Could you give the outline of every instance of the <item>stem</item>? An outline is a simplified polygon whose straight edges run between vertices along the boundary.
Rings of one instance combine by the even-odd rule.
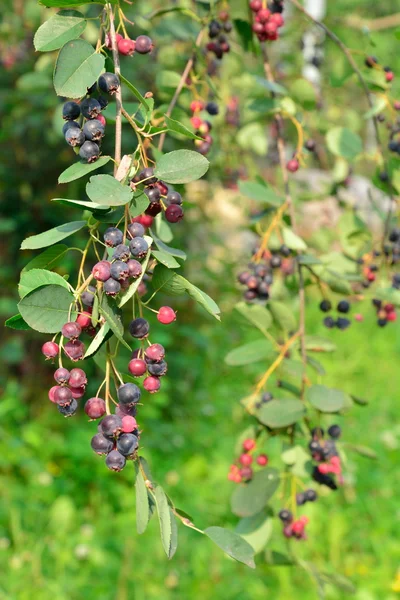
[[[299,288],[299,297],[300,315],[299,322],[300,344],[300,349],[303,366],[302,386],[301,393],[301,399],[304,400],[304,395],[306,384],[306,375],[307,359],[305,339],[306,328],[305,323],[305,296],[304,279],[301,265],[298,262]]]
[[[175,106],[189,74],[193,66],[195,53],[193,52],[192,56],[191,56],[186,65],[174,94],[171,100],[167,110],[165,114],[168,117],[170,117]],[[198,48],[200,45],[205,32],[205,27],[199,33],[196,40],[195,44],[195,48]],[[165,132],[160,136],[158,148],[161,151],[165,142],[166,132]]]
[[[116,114],[115,121],[116,119],[115,132],[115,153],[114,157],[115,161],[114,170],[114,175],[116,174],[121,158],[122,136],[122,119],[121,115],[122,107],[122,95],[121,84],[115,93],[116,103]],[[114,16],[113,10],[111,4],[107,3],[106,8],[109,17],[110,29],[109,33],[112,46],[112,50],[115,74],[119,77],[121,73],[120,68],[119,55],[117,46]]]
[[[110,360],[109,356],[110,350],[109,343],[107,343],[107,355],[106,366],[105,383],[106,387],[105,391],[105,395],[106,411],[107,415],[111,414],[109,401],[110,395]]]

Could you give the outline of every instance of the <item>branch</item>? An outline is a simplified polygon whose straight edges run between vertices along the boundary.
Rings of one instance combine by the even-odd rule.
[[[121,84],[117,90],[115,95],[116,101],[116,110],[115,141],[115,153],[114,157],[115,161],[114,171],[114,175],[116,174],[121,158],[122,136],[122,119],[121,115],[122,105],[122,95]],[[114,17],[112,6],[108,2],[106,9],[108,13],[110,25],[110,38],[112,46],[112,50],[115,74],[119,77],[121,73],[120,68],[119,56],[116,39],[116,35]]]

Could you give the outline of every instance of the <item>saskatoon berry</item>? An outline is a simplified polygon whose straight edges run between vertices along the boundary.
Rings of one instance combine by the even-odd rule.
[[[142,273],[142,267],[140,263],[134,259],[130,259],[129,261],[128,259],[127,265],[129,272],[129,276],[135,278],[139,277]]]
[[[165,216],[167,221],[171,223],[175,223],[180,221],[183,218],[184,214],[183,210],[180,205],[172,204],[168,206],[165,212]]]
[[[209,27],[209,36],[210,38],[214,38],[218,36],[219,32],[220,32],[221,26],[219,22],[215,20],[214,20],[210,22]]]
[[[62,115],[64,120],[70,120],[72,121],[80,116],[81,112],[80,106],[77,103],[72,101],[67,101],[63,106]]]
[[[169,324],[175,321],[176,319],[176,314],[174,310],[170,307],[166,306],[160,308],[157,314],[157,318],[160,323],[165,324]]]
[[[113,259],[116,259],[120,261],[125,261],[125,262],[129,259],[130,255],[130,250],[128,246],[124,244],[119,244],[115,249],[113,253]]]
[[[286,166],[286,167],[288,171],[293,173],[297,171],[299,168],[299,163],[297,159],[293,158],[294,159],[289,160]]]
[[[216,115],[219,113],[219,109],[218,105],[214,102],[208,102],[205,107],[205,110],[211,115]]]
[[[96,99],[92,98],[87,98],[83,100],[80,106],[82,114],[85,118],[90,119],[95,119],[101,112],[102,108],[100,103]]]
[[[70,377],[70,373],[67,369],[60,367],[55,371],[54,376],[55,381],[60,384],[64,384],[67,383]]]
[[[248,466],[245,466],[239,470],[240,477],[241,476],[244,480],[248,480],[252,479],[253,474],[253,470],[252,468]]]
[[[334,480],[330,475],[326,474],[320,472],[317,466],[313,469],[312,477],[316,482],[326,486],[333,490],[337,490],[337,486]]]
[[[333,439],[337,439],[340,437],[341,433],[341,429],[339,425],[333,424],[335,425],[331,425],[328,429],[328,433]]]
[[[291,512],[290,511],[286,509],[282,509],[278,514],[279,518],[284,522],[289,522],[289,523],[293,520],[293,516]]]
[[[65,135],[68,129],[72,128],[81,129],[80,124],[75,121],[68,121],[63,125],[62,132],[65,137]]]
[[[70,390],[71,388],[72,397],[75,399],[79,399],[83,397],[85,393],[85,386],[80,386],[82,387],[71,387]]]
[[[75,388],[79,388],[83,386],[86,386],[87,382],[87,378],[85,373],[82,369],[78,368],[73,368],[70,373],[69,384],[69,386]]]
[[[137,37],[136,42],[136,51],[141,54],[145,54],[150,52],[153,48],[153,44],[151,38],[145,35],[141,35]]]
[[[151,204],[153,204],[159,202],[161,195],[161,193],[158,187],[149,187],[144,190]]]
[[[136,404],[140,401],[141,393],[140,388],[136,384],[132,383],[128,383],[121,385],[118,389],[117,394],[119,402],[123,404],[128,405]]]
[[[317,440],[313,440],[309,443],[308,447],[312,454],[322,452],[322,448],[320,444]]]
[[[149,374],[156,377],[160,377],[165,375],[167,371],[167,365],[166,361],[162,360],[163,361],[148,363],[147,367]]]
[[[333,317],[329,316],[323,320],[323,324],[328,328],[334,328],[336,325],[336,323]]]
[[[150,167],[145,167],[138,175],[140,183],[141,182],[146,179],[146,185],[149,184],[153,184],[157,182],[157,178],[155,177],[154,176],[154,169]]]
[[[129,269],[126,263],[121,260],[117,260],[111,264],[111,277],[117,281],[123,281],[129,278]]]
[[[128,416],[135,417],[137,412],[137,406],[135,405],[130,405],[118,404],[116,408],[116,415],[120,416],[122,419],[124,416]]]
[[[98,101],[101,106],[102,110],[103,110],[107,107],[109,102],[107,98],[104,96],[99,96],[98,99]],[[105,125],[105,120],[103,116],[102,115],[98,115],[97,118],[98,119],[100,118],[103,125]],[[101,120],[104,119],[104,122]]]
[[[319,306],[320,310],[323,312],[328,312],[331,310],[332,306],[331,302],[328,300],[322,300]]]
[[[85,141],[81,147],[80,146],[79,155],[82,159],[86,160],[89,164],[95,162],[99,158],[100,150],[99,146],[94,142],[89,141]]]
[[[211,144],[208,142],[204,141],[198,146],[198,150],[200,154],[205,155],[209,152],[211,148]]]
[[[245,452],[248,452],[255,448],[256,444],[256,440],[250,438],[245,440],[244,441],[242,445]]]
[[[152,202],[148,207],[145,212],[145,214],[150,215],[153,217],[157,216],[157,214],[161,213],[162,209],[162,207],[161,202]]]
[[[310,139],[306,141],[305,146],[308,151],[312,152],[315,150],[316,144],[314,140]]]
[[[125,467],[126,461],[125,457],[119,452],[116,450],[112,450],[107,456],[105,461],[108,468],[111,470],[118,472],[122,470]]]
[[[94,141],[96,142],[100,140],[104,135],[105,128],[98,119],[94,119],[86,122],[83,128],[83,133],[86,139],[90,141]]]
[[[64,137],[68,144],[72,147],[82,146],[85,141],[85,135],[83,131],[82,130],[75,127],[69,127],[65,133]]]
[[[341,317],[339,317],[336,322],[336,327],[341,330],[345,330],[346,329],[351,325],[351,321],[349,319]]]
[[[92,274],[94,278],[98,281],[106,282],[111,276],[111,262],[103,260],[95,264],[92,270]]]
[[[124,456],[130,456],[137,450],[138,446],[138,440],[137,436],[131,433],[124,433],[120,435],[117,441],[117,450]]]
[[[304,492],[305,497],[306,501],[308,501],[312,502],[316,501],[318,496],[317,495],[316,491],[312,489],[309,489]]]
[[[157,362],[163,359],[165,355],[165,351],[164,347],[160,344],[155,343],[149,346],[145,351],[145,356],[149,359]]]
[[[182,199],[181,194],[175,191],[171,191],[167,193],[166,203],[169,205],[175,204],[177,205],[181,205],[182,203]]]
[[[244,466],[248,466],[252,464],[253,460],[252,456],[249,454],[242,454],[239,458],[239,462]]]
[[[165,196],[167,195],[169,190],[168,186],[164,182],[160,180],[161,181],[157,181],[156,185],[160,191],[161,195]]]
[[[256,460],[257,464],[261,466],[266,466],[268,463],[268,457],[264,454],[262,454],[258,456]]]
[[[113,441],[109,439],[100,433],[97,433],[91,440],[91,447],[97,454],[102,455],[107,454],[112,451],[113,447]]]
[[[82,330],[85,329],[89,328],[91,325],[91,313],[84,311],[77,316],[76,322],[81,326]]]
[[[118,76],[114,73],[106,72],[99,77],[98,82],[98,86],[101,91],[108,94],[113,95],[118,89],[120,85],[120,81]]]
[[[281,257],[277,255],[273,255],[270,260],[270,264],[271,268],[278,268],[281,266],[282,262]]]
[[[140,377],[140,376],[144,375],[147,370],[147,366],[145,361],[141,359],[136,358],[131,360],[128,365],[128,369],[131,374],[136,377]]]
[[[395,228],[393,229],[392,229],[389,235],[389,241],[395,243],[399,241],[400,239],[400,230],[399,228]]]
[[[58,386],[58,387],[54,392],[54,398],[56,403],[61,406],[65,406],[70,404],[72,400],[73,399],[71,390],[67,387],[63,386]]]
[[[118,45],[117,43],[119,53],[125,56],[132,56],[135,50],[136,45],[135,41],[130,39],[124,38],[121,37],[118,41]]]
[[[305,494],[301,492],[301,493],[296,494],[296,503],[298,506],[302,505],[306,503],[306,499]]]
[[[111,437],[115,435],[119,434],[122,428],[122,419],[117,415],[108,415],[101,421],[100,426],[101,432],[106,436]]]
[[[48,397],[51,402],[56,403],[55,396],[54,397],[55,392],[58,388],[60,386],[54,386],[52,387],[51,387],[48,393]]]
[[[106,294],[112,297],[116,296],[121,290],[121,283],[112,278],[111,278],[104,282],[103,287],[104,290]]]
[[[144,238],[140,237],[135,237],[137,238],[134,238],[130,241],[129,246],[131,252],[134,257],[140,258],[145,256],[148,250],[148,244],[146,240]]]
[[[344,313],[348,313],[350,309],[350,304],[348,301],[344,300],[343,300],[338,303],[337,308],[338,312]]]
[[[159,390],[161,386],[161,382],[160,381],[157,377],[153,376],[149,376],[144,379],[143,384],[144,389],[150,393],[155,393]]]
[[[291,538],[293,534],[293,530],[291,525],[290,524],[283,528],[283,534],[285,538]]]
[[[223,28],[225,32],[230,33],[232,30],[233,26],[231,22],[226,22],[225,24],[224,22]]]
[[[105,232],[103,237],[104,241],[107,246],[114,247],[123,243],[123,233],[118,228],[114,227],[109,227]]]
[[[83,343],[77,340],[78,341],[68,341],[64,346],[64,350],[66,355],[74,362],[82,359],[85,351],[85,347]]]
[[[63,325],[61,332],[64,337],[71,340],[75,340],[81,335],[82,331],[82,329],[80,325],[76,322],[70,322]]]
[[[125,415],[127,416],[122,417],[122,432],[127,433],[131,433],[136,430],[137,430],[137,423],[135,418],[129,415]]]
[[[129,326],[129,330],[133,338],[142,339],[148,336],[150,327],[148,321],[143,318],[137,318],[131,322]]]
[[[87,290],[81,294],[80,298],[81,298],[82,303],[86,306],[91,307],[93,306],[96,290],[93,286],[89,286]]]
[[[89,417],[91,419],[97,419],[103,416],[106,412],[106,405],[103,399],[96,397],[88,399],[86,403],[84,408],[85,412]]]
[[[44,356],[48,359],[54,358],[58,355],[59,351],[59,347],[57,343],[50,341],[49,342],[45,342],[42,347],[42,352]]]
[[[289,257],[291,253],[291,251],[289,247],[283,244],[280,248],[279,251],[280,254],[285,257]]]
[[[77,400],[73,399],[69,405],[62,406],[58,404],[58,410],[63,416],[68,417],[73,416],[77,410],[78,406]]]
[[[134,223],[130,223],[128,226],[128,231],[129,233],[132,238],[139,237],[143,237],[145,233],[145,229],[143,225],[141,223],[135,222]]]

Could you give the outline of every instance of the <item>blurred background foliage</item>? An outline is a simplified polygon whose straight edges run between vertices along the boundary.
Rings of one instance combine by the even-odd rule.
[[[317,598],[315,586],[301,570],[268,567],[261,556],[255,573],[231,560],[194,532],[180,528],[181,545],[171,564],[165,559],[154,519],[143,537],[136,536],[133,469],[117,475],[106,470],[102,460],[94,455],[88,445],[96,425],[81,417],[62,420],[46,397],[53,375],[40,354],[43,336],[4,330],[1,338],[0,471],[0,600],[92,600],[202,599],[237,600]],[[188,249],[187,276],[215,298],[223,310],[222,324],[215,323],[188,300],[177,298],[178,322],[169,328],[157,330],[158,340],[168,348],[169,376],[161,393],[152,397],[141,411],[143,453],[149,461],[155,478],[168,490],[178,506],[190,513],[199,526],[218,525],[234,528],[237,520],[228,510],[232,484],[225,479],[237,436],[250,423],[239,404],[260,371],[260,365],[237,369],[224,365],[225,353],[254,336],[231,309],[240,296],[234,282],[240,254],[245,258],[247,211],[234,190],[222,191],[221,181],[230,182],[231,173],[244,165],[251,176],[265,171],[265,128],[246,131],[246,100],[265,96],[265,90],[253,91],[249,73],[262,75],[260,66],[235,43],[222,69],[218,86],[221,107],[238,93],[244,118],[238,129],[224,125],[223,117],[217,119],[218,142],[210,156],[212,166],[207,182],[190,187],[185,221],[178,229],[176,245]],[[321,359],[327,370],[326,385],[345,382],[346,390],[368,399],[369,406],[355,408],[346,419],[344,439],[374,448],[378,458],[374,462],[355,455],[347,463],[346,486],[336,494],[329,494],[310,508],[310,540],[297,546],[298,555],[349,577],[357,587],[357,600],[394,600],[398,595],[396,575],[400,565],[400,549],[397,539],[400,516],[398,504],[400,425],[396,423],[400,372],[395,366],[400,357],[400,323],[378,331],[372,312],[346,332],[330,332],[339,352]],[[33,254],[18,251],[22,239],[79,216],[80,212],[49,204],[53,197],[84,198],[84,181],[57,187],[58,174],[72,162],[73,155],[60,134],[59,102],[50,83],[55,56],[35,54],[31,45],[34,31],[52,13],[32,0],[3,1],[0,29],[1,72],[0,103],[0,190],[4,214],[0,226],[2,296],[0,302],[0,315],[5,319],[16,312],[18,275]],[[141,91],[153,90],[158,105],[168,102],[172,92],[160,73],[182,71],[197,25],[176,14],[148,21],[149,3],[142,0],[126,12],[137,20],[131,36],[147,31],[157,43],[157,51],[149,57],[123,58],[122,69]],[[324,106],[321,111],[308,110],[308,126],[325,134],[327,122],[344,124],[363,134],[365,104],[336,47],[325,41],[325,60],[322,66]],[[356,22],[391,15],[400,9],[397,0],[383,2],[338,0],[329,4],[327,22],[351,48],[373,53],[395,69],[398,49],[391,27],[367,36]],[[294,13],[282,41],[272,51],[284,77],[297,77],[302,63],[300,40],[306,22]],[[312,334],[323,334],[315,296],[307,304],[307,328]],[[70,251],[58,269],[61,274],[74,273],[77,255]],[[176,117],[181,118],[192,97],[184,91]],[[98,378],[90,366],[89,396],[96,392]],[[328,586],[326,597],[337,600],[349,595]],[[85,34],[93,43],[98,35],[92,21]],[[278,531],[270,548],[280,551],[282,543]],[[103,152],[112,153],[112,134],[108,134]],[[83,8],[88,16],[97,16],[100,7]],[[165,149],[188,143],[170,139]],[[129,153],[130,134],[126,131],[123,148]],[[230,3],[234,11],[241,9],[242,0]],[[78,236],[70,245],[82,244]],[[357,24],[349,27],[350,16]]]

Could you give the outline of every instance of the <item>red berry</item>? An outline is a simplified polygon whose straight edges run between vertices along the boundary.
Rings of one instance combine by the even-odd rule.
[[[269,18],[271,13],[270,12],[268,9],[262,9],[258,12],[257,17],[257,21],[262,22],[260,23],[265,23],[267,22]]]
[[[165,324],[170,324],[176,320],[176,314],[174,310],[170,307],[166,306],[162,306],[159,310],[157,314],[157,318],[160,323]]]
[[[153,360],[158,362],[162,360],[163,359],[165,355],[165,351],[164,347],[160,344],[151,344],[145,351],[145,354],[148,359]]]
[[[63,384],[67,383],[70,377],[70,373],[67,369],[60,367],[55,371],[54,376],[55,381],[59,384]]]
[[[239,470],[239,473],[242,479],[249,480],[251,479],[253,475],[253,471],[251,467],[247,466],[245,466]]]
[[[318,465],[318,471],[323,474],[327,474],[330,470],[329,465],[325,463]]]
[[[91,313],[85,311],[78,315],[76,321],[80,326],[83,329],[87,329],[90,325],[91,327]]]
[[[105,127],[106,125],[106,120],[104,116],[105,115],[100,114],[95,118]]]
[[[249,466],[252,464],[253,460],[252,456],[248,454],[242,454],[239,458],[239,462],[244,466]]]
[[[79,360],[83,357],[85,350],[84,344],[80,341],[68,341],[64,346],[64,350],[66,355],[74,362]]]
[[[73,399],[79,399],[83,397],[85,393],[86,387],[84,386],[80,386],[82,387],[73,387],[69,388],[71,389]]]
[[[269,20],[272,22],[276,23],[276,24],[278,27],[282,27],[284,23],[284,18],[283,20],[282,14],[278,13],[273,13],[272,15],[271,13]]]
[[[292,525],[290,524],[288,525],[286,525],[283,530],[283,535],[287,538],[291,538],[293,534]]]
[[[291,527],[293,532],[296,536],[300,536],[304,531],[305,523],[300,519],[298,520],[293,522]]]
[[[398,111],[400,111],[400,101],[395,101],[393,105],[394,109]]]
[[[103,416],[106,412],[106,405],[103,399],[96,397],[88,399],[86,403],[84,408],[85,412],[89,417],[91,419],[97,419]]]
[[[82,329],[78,322],[70,322],[65,324],[62,328],[61,332],[64,337],[71,340],[76,340],[80,335],[82,331]]]
[[[103,282],[108,280],[111,276],[111,263],[107,261],[103,260],[96,263],[92,269],[92,274],[94,278],[98,281],[102,281]]]
[[[395,321],[396,321],[397,317],[396,311],[395,313],[394,311],[392,312],[387,313],[386,318],[387,320],[392,322]]]
[[[251,451],[251,450],[255,448],[256,444],[256,441],[253,439],[249,439],[251,438],[244,440],[243,444],[243,448],[245,452]]]
[[[54,390],[54,399],[56,403],[60,406],[67,406],[71,403],[72,399],[72,393],[70,389],[66,387],[62,386],[57,386],[57,389]]]
[[[44,343],[42,347],[42,352],[44,356],[48,359],[54,358],[58,355],[59,351],[59,347],[57,343],[50,341],[45,343]]]
[[[157,392],[160,388],[161,384],[159,378],[153,376],[149,376],[144,379],[143,384],[144,389],[151,393],[153,393]]]
[[[144,360],[136,358],[131,360],[128,365],[128,369],[131,374],[136,377],[139,377],[145,374],[147,370],[147,366]]]
[[[165,216],[167,221],[171,223],[175,223],[179,221],[183,218],[184,214],[183,210],[180,205],[172,204],[168,206],[165,212]]]
[[[286,166],[287,170],[293,173],[297,171],[299,168],[299,163],[297,159],[293,158],[294,159],[289,160]]]
[[[276,34],[278,27],[276,23],[272,21],[268,21],[265,25],[264,27],[264,31],[266,32],[268,36],[273,36]]]
[[[266,466],[267,465],[269,460],[267,456],[268,455],[262,454],[258,456],[256,460],[258,465],[262,466]]]
[[[251,0],[249,4],[251,10],[256,13],[261,10],[262,6],[262,0]]]
[[[391,303],[387,303],[386,305],[385,303],[384,309],[386,313],[390,313],[395,311],[395,306]]]
[[[87,379],[86,374],[82,369],[78,368],[73,368],[70,373],[69,384],[70,387],[75,388],[79,388],[83,386],[86,386],[87,382]]]
[[[190,105],[190,110],[193,112],[198,112],[204,109],[204,102],[200,101],[196,100],[198,101],[192,101],[192,103]]]
[[[191,123],[194,128],[195,129],[199,129],[203,122],[201,118],[195,116],[190,119]]]
[[[55,386],[51,387],[48,393],[48,396],[51,402],[56,403],[55,395],[55,391],[57,390],[59,386]]]
[[[386,82],[392,82],[394,78],[394,73],[391,71],[387,72],[386,72],[385,76],[386,80]]]
[[[130,433],[137,429],[137,424],[136,420],[133,416],[127,415],[122,417],[122,432],[126,433]]]
[[[136,42],[133,40],[125,38],[120,38],[118,41],[118,50],[120,54],[125,55],[129,55],[129,56],[133,55],[133,54],[135,50]]]
[[[371,282],[375,281],[376,277],[375,273],[371,271],[369,271],[367,275],[367,280]]]
[[[112,45],[111,38],[109,34],[107,34],[105,38],[105,44],[108,49],[112,49]],[[115,35],[117,46],[119,41],[120,40],[122,39],[122,36],[118,33],[116,33],[116,37]]]

